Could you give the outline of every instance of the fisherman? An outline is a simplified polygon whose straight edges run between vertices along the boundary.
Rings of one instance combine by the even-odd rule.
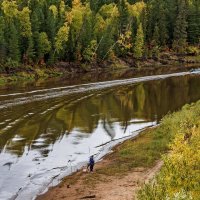
[[[91,167],[90,168],[90,172],[93,172],[94,165],[95,163],[93,154],[91,157],[90,155],[88,166],[87,168]]]

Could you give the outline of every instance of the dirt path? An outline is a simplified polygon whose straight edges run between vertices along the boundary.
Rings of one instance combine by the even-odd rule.
[[[92,173],[88,173],[81,171],[73,175],[68,177],[59,185],[55,187],[50,189],[47,193],[37,198],[37,200],[75,200],[84,199],[107,200],[131,200],[136,199],[136,192],[144,182],[147,182],[154,177],[154,176],[160,169],[163,163],[160,161],[157,162],[154,167],[148,169],[142,168],[136,168],[127,174],[122,175],[118,176],[109,176],[103,175],[98,173],[98,169],[106,166],[109,160],[103,160],[96,165],[96,172]]]

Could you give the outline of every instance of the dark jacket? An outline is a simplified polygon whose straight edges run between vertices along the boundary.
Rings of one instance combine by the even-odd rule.
[[[89,160],[89,165],[94,165],[95,164],[93,156],[91,156]]]

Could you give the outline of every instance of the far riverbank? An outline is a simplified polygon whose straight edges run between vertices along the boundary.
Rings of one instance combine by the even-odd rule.
[[[86,63],[60,62],[52,66],[43,65],[39,66],[26,66],[22,65],[16,66],[11,66],[1,67],[2,69],[0,73],[0,85],[4,85],[12,83],[20,82],[24,82],[43,81],[58,77],[58,78],[79,77],[84,77],[89,75],[87,74],[92,74],[92,78],[94,74],[99,74],[104,81],[109,79],[111,74],[115,74],[116,78],[133,77],[142,75],[143,76],[148,75],[159,74],[172,73],[191,70],[191,69],[200,67],[200,56],[179,56],[167,54],[163,54],[159,58],[151,59],[143,59],[136,61],[129,57],[118,59],[114,61],[107,61],[96,63],[92,63],[90,64]]]

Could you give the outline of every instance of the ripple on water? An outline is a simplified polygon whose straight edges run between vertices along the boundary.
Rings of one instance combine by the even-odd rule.
[[[200,81],[185,77],[166,80],[162,80],[163,76],[149,77],[124,80],[119,80],[112,82],[106,82],[96,83],[89,85],[57,88],[45,90],[35,91],[21,95],[17,94],[12,96],[13,100],[3,103],[15,103],[7,109],[3,110],[3,122],[2,126],[13,125],[6,134],[0,135],[0,144],[2,149],[0,157],[0,198],[8,199],[17,193],[21,187],[18,198],[28,200],[41,192],[53,182],[53,185],[59,182],[62,177],[78,169],[87,162],[89,155],[94,154],[97,161],[104,155],[109,152],[112,147],[122,141],[138,134],[140,129],[157,124],[161,116],[165,114],[172,108],[173,111],[181,107],[183,103],[188,103],[196,99],[200,98],[200,94],[198,95]],[[137,81],[146,81],[148,80],[160,80],[147,83],[140,83]],[[2,165],[8,162],[13,162],[10,168]],[[23,105],[16,104],[18,101]],[[43,101],[47,99],[51,99],[48,101]],[[19,101],[21,96],[22,102]],[[17,118],[18,122],[13,118]]]

